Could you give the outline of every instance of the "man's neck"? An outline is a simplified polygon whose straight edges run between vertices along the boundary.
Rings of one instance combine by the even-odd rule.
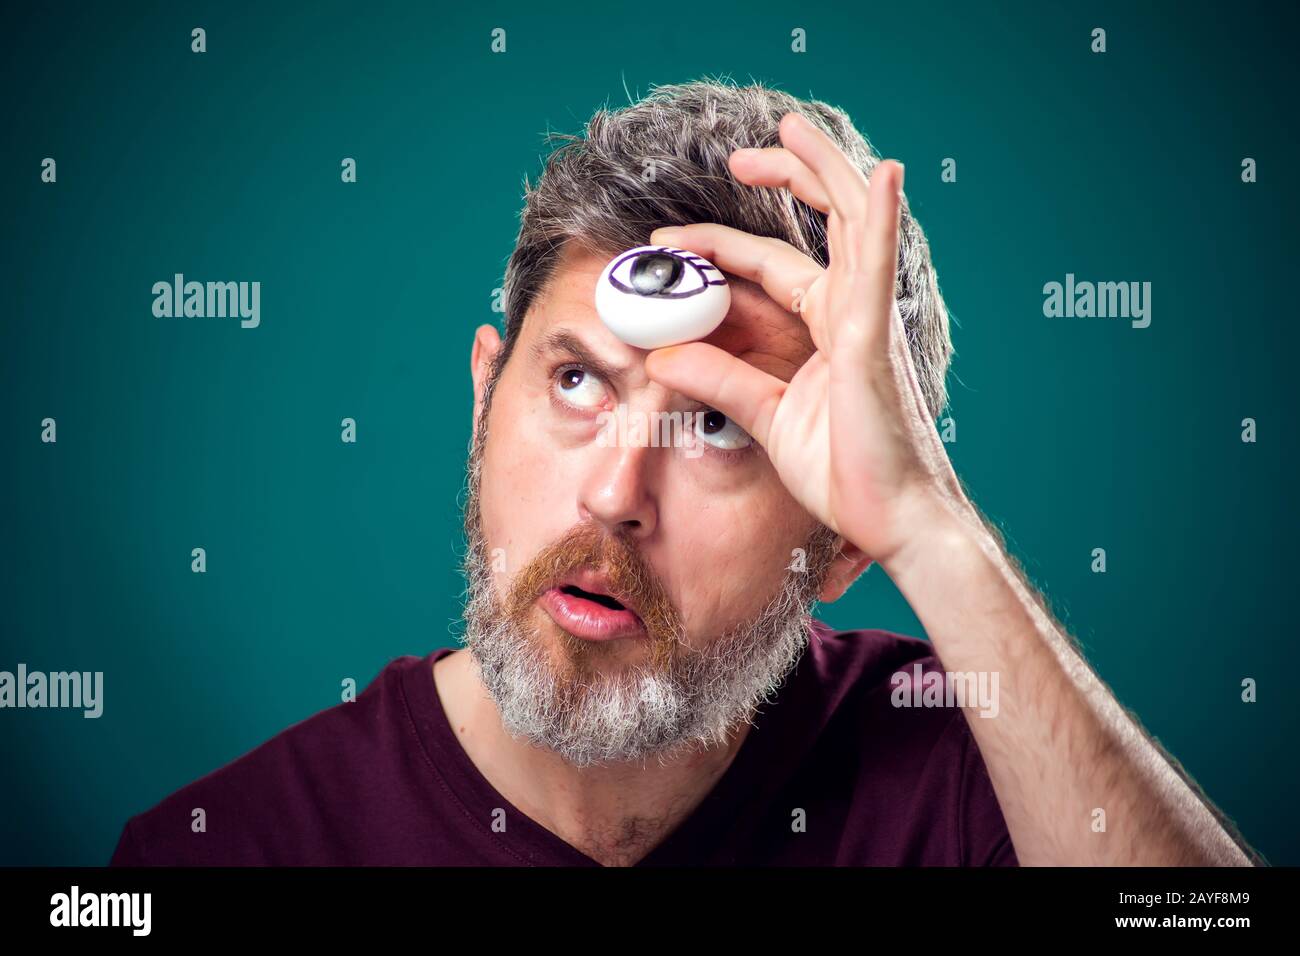
[[[433,667],[435,686],[455,736],[476,768],[514,807],[570,845],[604,865],[633,865],[660,844],[700,803],[727,770],[748,733],[749,724],[743,722],[725,747],[694,751],[662,761],[653,756],[642,763],[623,763],[577,768],[550,751],[516,740],[504,731],[498,710],[481,681],[469,650],[459,650],[441,658]]]

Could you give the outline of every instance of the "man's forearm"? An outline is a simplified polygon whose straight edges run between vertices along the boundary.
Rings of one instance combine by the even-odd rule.
[[[927,505],[914,541],[884,567],[921,620],[946,671],[998,673],[1000,695],[996,717],[981,717],[971,702],[965,712],[989,772],[1022,865],[1247,865],[1249,858],[1085,662],[971,506]],[[1105,832],[1094,826],[1097,808],[1105,812]]]

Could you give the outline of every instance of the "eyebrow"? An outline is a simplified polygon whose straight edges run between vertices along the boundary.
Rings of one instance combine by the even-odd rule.
[[[547,353],[563,352],[570,354],[581,364],[606,382],[613,382],[623,377],[628,372],[628,367],[614,364],[597,357],[577,335],[568,329],[560,328],[548,332],[532,349],[534,360],[542,361]]]

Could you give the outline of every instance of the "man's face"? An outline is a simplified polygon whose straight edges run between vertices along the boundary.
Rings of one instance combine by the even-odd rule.
[[[803,618],[831,557],[832,537],[789,496],[759,446],[726,418],[652,382],[644,371],[645,352],[622,343],[604,327],[593,308],[594,286],[608,258],[572,246],[534,304],[491,394],[485,440],[473,452],[467,530],[471,540],[469,630],[467,637],[509,726],[577,760],[629,758],[721,731],[721,724],[741,718],[802,648]],[[733,282],[731,312],[708,341],[787,381],[813,352],[806,329],[750,283]],[[481,415],[483,388],[497,344],[481,342],[474,359]],[[678,412],[677,447],[655,447],[664,412]],[[639,439],[633,424],[620,434],[607,426],[610,413],[648,426]],[[568,718],[540,716],[554,709],[569,710]]]

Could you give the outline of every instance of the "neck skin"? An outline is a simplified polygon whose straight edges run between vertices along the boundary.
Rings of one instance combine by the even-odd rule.
[[[435,687],[456,737],[476,768],[514,807],[576,849],[606,866],[628,866],[636,863],[658,845],[697,807],[731,765],[751,726],[743,721],[725,748],[697,749],[661,762],[655,755],[642,762],[576,768],[550,751],[514,739],[503,729],[498,710],[482,683],[470,652],[462,648],[442,658],[432,666]]]

